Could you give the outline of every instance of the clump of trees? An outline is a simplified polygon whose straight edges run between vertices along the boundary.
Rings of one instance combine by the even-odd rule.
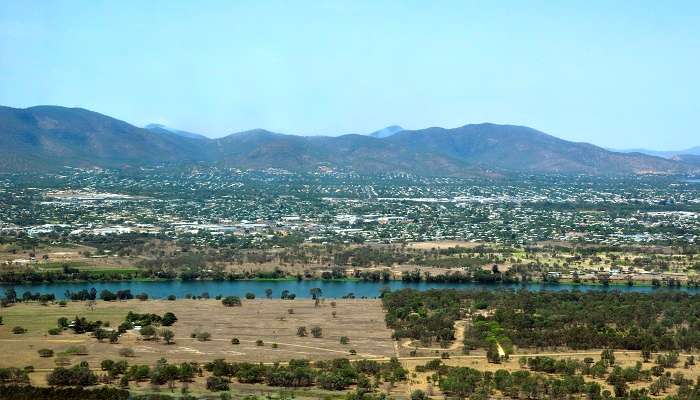
[[[13,367],[7,368],[0,368],[0,389],[4,385],[25,385],[30,383],[28,372],[26,369],[17,368]]]
[[[229,363],[222,359],[218,359],[204,365],[204,369],[210,372],[213,376],[228,379],[236,378],[240,383],[265,383],[271,386],[288,387],[302,387],[316,385],[327,390],[343,390],[352,385],[357,385],[371,391],[370,377],[377,381],[383,380],[394,382],[405,380],[407,376],[407,372],[396,359],[381,364],[375,361],[367,360],[352,362],[346,359],[337,359],[329,361],[317,361],[312,367],[308,360],[291,360],[287,366],[277,365],[269,366],[244,362],[240,363]]]
[[[97,384],[98,380],[96,375],[91,371],[87,362],[81,362],[81,363],[70,368],[58,367],[47,375],[47,384],[54,386],[91,386]]]
[[[148,313],[142,314],[136,313],[129,311],[125,318],[125,322],[133,326],[140,325],[138,326],[155,325],[170,326],[174,324],[178,320],[174,313],[170,312],[166,312],[162,317],[156,314]]]

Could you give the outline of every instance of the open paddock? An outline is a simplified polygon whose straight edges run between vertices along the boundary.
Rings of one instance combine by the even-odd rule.
[[[31,365],[38,369],[49,369],[55,366],[54,359],[71,346],[86,346],[88,355],[67,355],[72,364],[84,360],[96,367],[103,359],[120,359],[119,349],[132,348],[136,356],[129,359],[129,363],[152,364],[162,357],[174,362],[196,361],[205,362],[221,357],[229,361],[270,362],[283,362],[292,359],[374,358],[389,357],[395,354],[391,333],[386,327],[381,303],[376,300],[336,300],[336,308],[331,307],[331,301],[325,301],[316,308],[312,300],[261,300],[243,300],[242,307],[226,307],[216,300],[137,301],[110,302],[98,301],[92,311],[85,302],[69,302],[67,306],[30,304],[18,304],[1,310],[4,324],[0,328],[0,351],[4,356],[0,360],[0,367]],[[179,320],[170,328],[175,334],[175,343],[167,345],[161,340],[151,341],[142,340],[138,332],[130,331],[123,335],[117,344],[111,344],[106,340],[101,343],[88,334],[77,335],[68,330],[57,336],[48,335],[47,330],[56,326],[57,318],[66,317],[73,319],[76,315],[92,320],[108,321],[114,329],[122,322],[129,311],[162,315],[170,310]],[[211,333],[211,341],[201,342],[189,336],[197,330]],[[56,355],[52,358],[40,358],[36,350],[43,348],[53,349]],[[315,325],[322,328],[322,338],[313,338],[310,331]],[[24,334],[12,334],[12,328],[16,326],[21,326],[29,330]],[[309,333],[307,337],[297,337],[297,329],[304,325]],[[340,336],[348,336],[349,344],[340,344]],[[233,337],[240,339],[240,345],[230,344]],[[356,350],[357,356],[350,356],[350,349]],[[255,344],[258,339],[263,341],[262,347]]]

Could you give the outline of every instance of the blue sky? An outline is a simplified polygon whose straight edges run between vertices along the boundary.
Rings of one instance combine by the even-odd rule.
[[[396,123],[411,130],[431,126],[453,127],[480,122],[524,124],[569,140],[586,141],[609,147],[677,149],[700,145],[700,77],[700,2],[694,1],[528,1],[344,1],[32,1],[0,1],[0,104],[17,107],[45,104],[86,107],[139,125],[156,122],[214,137],[257,127],[287,133],[314,134],[365,133]]]

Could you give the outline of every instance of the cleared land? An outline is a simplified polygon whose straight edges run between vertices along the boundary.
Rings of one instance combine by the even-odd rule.
[[[82,345],[87,347],[89,354],[82,356],[68,356],[73,363],[84,360],[94,365],[107,358],[119,359],[118,350],[127,347],[135,351],[136,357],[129,359],[130,363],[151,364],[162,357],[174,362],[195,361],[202,362],[222,358],[233,361],[270,362],[287,361],[293,358],[319,359],[348,358],[379,358],[394,355],[394,347],[390,330],[386,328],[380,302],[371,300],[338,300],[334,309],[327,300],[317,308],[311,300],[259,300],[244,300],[242,307],[224,307],[219,300],[203,300],[98,302],[92,311],[82,302],[69,302],[65,308],[55,305],[19,304],[1,311],[4,323],[0,328],[0,353],[13,356],[0,358],[0,367],[32,365],[37,369],[54,368],[54,358],[40,358],[37,349],[46,348],[54,350],[57,355],[71,346]],[[162,341],[144,341],[136,331],[130,331],[121,337],[118,344],[100,343],[88,334],[77,335],[68,330],[57,336],[47,335],[48,328],[55,327],[58,317],[72,318],[77,315],[92,320],[109,321],[113,328],[123,322],[127,312],[164,314],[167,310],[176,314],[178,321],[170,328],[175,334],[175,344],[167,345]],[[314,325],[323,329],[323,338],[297,337],[297,329],[304,325],[309,332]],[[189,337],[196,329],[211,333],[211,340],[204,343]],[[14,326],[21,326],[28,329],[27,333],[19,335],[11,333]],[[340,336],[348,336],[349,344],[340,345]],[[240,338],[240,345],[230,344],[233,337]],[[350,348],[356,350],[357,356],[349,355]],[[258,339],[263,340],[264,346],[255,345]],[[277,349],[271,346],[277,342]]]

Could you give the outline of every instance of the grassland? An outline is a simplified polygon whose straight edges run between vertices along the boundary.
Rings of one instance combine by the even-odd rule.
[[[118,358],[119,348],[130,347],[137,353],[133,362],[152,363],[162,357],[175,361],[209,361],[216,358],[225,358],[231,361],[271,362],[286,361],[293,358],[328,359],[343,357],[358,357],[380,358],[394,355],[394,348],[390,331],[386,328],[380,303],[372,300],[338,300],[335,308],[327,301],[316,308],[311,300],[243,300],[243,307],[224,307],[218,300],[140,301],[134,300],[122,302],[98,302],[92,310],[80,302],[69,302],[65,308],[57,305],[19,304],[2,310],[4,325],[0,327],[0,352],[14,356],[0,359],[0,366],[32,365],[38,368],[54,367],[52,359],[38,357],[38,348],[49,348],[59,353],[70,346],[83,345],[88,348],[88,355],[71,357],[74,362],[85,360],[95,365],[105,358]],[[175,313],[179,321],[171,327],[175,335],[175,344],[167,345],[161,341],[145,341],[133,330],[123,335],[118,344],[100,343],[86,334],[77,335],[68,330],[57,336],[47,335],[48,329],[56,326],[57,318],[81,316],[91,320],[108,321],[113,328],[123,322],[128,311],[162,314],[168,311]],[[309,330],[314,326],[320,326],[324,332],[322,338],[298,337],[296,333],[299,326],[305,326]],[[201,342],[189,336],[195,329],[211,333],[211,341]],[[16,335],[11,332],[14,326],[21,326],[29,330],[26,334]],[[340,336],[347,336],[351,341],[346,345],[340,345]],[[242,342],[238,345],[230,344],[234,336]],[[264,346],[256,346],[256,340],[263,340]],[[357,352],[356,356],[349,355],[352,348]],[[274,342],[278,348],[271,348]]]

